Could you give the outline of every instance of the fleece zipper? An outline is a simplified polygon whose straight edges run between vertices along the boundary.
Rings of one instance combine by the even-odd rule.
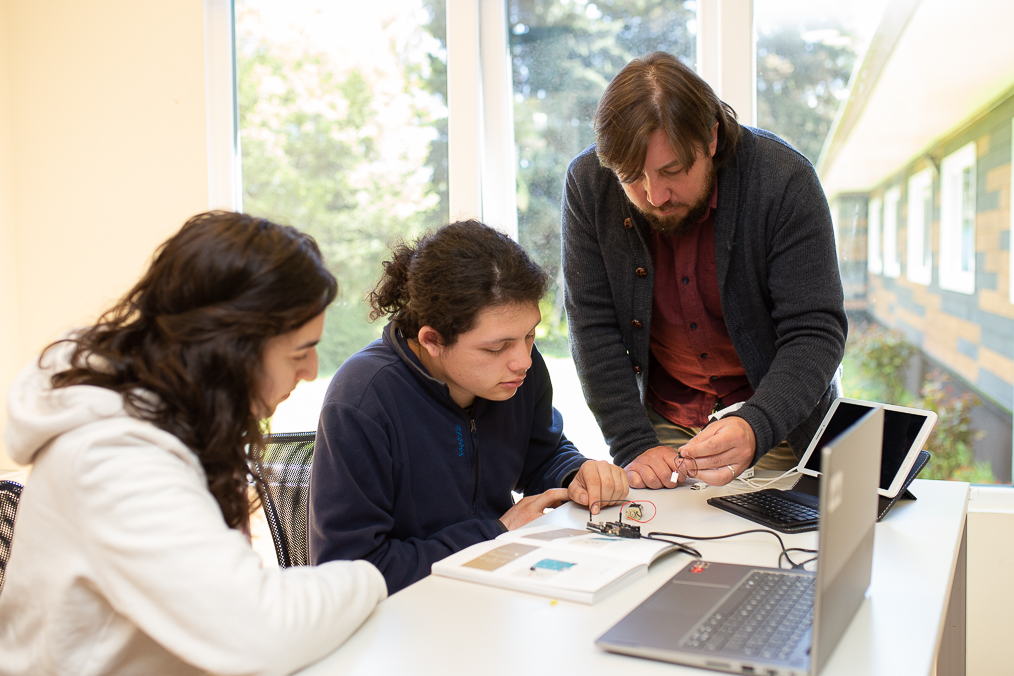
[[[473,484],[472,507],[473,516],[477,514],[477,499],[479,483],[479,450],[474,413],[474,408],[468,415],[470,426],[470,431],[473,448]]]

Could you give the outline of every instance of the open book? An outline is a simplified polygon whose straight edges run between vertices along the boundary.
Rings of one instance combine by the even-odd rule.
[[[666,542],[646,539],[621,538],[588,531],[552,526],[540,526],[507,532],[492,540],[478,543],[433,564],[432,574],[589,604],[629,581],[645,575],[651,562],[674,547]]]

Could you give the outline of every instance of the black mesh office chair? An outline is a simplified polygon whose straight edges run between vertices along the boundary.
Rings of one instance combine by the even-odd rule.
[[[315,432],[271,434],[264,438],[264,452],[261,471],[263,482],[258,488],[264,511],[272,536],[279,565],[283,568],[308,565],[308,491]]]
[[[5,571],[10,555],[15,522],[19,501],[22,490],[22,485],[12,481],[0,481],[0,591],[2,591]]]

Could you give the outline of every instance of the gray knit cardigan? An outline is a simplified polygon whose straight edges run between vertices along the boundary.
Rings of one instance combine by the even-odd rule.
[[[758,443],[754,461],[786,438],[798,456],[805,450],[833,399],[840,394],[839,368],[844,352],[847,328],[833,229],[827,202],[811,163],[778,137],[761,130],[743,127],[743,136],[734,156],[718,172],[718,203],[715,221],[717,272],[724,319],[733,344],[755,393],[737,414],[751,425]],[[623,466],[659,442],[643,406],[648,373],[653,277],[647,222],[631,205],[613,171],[601,167],[592,145],[570,164],[563,196],[562,247],[566,305],[572,352],[587,402],[601,427],[615,462]]]

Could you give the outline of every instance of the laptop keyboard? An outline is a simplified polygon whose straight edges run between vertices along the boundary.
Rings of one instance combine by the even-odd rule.
[[[711,652],[736,653],[744,656],[784,660],[788,658],[812,623],[815,576],[755,571],[740,585],[740,590],[749,590],[745,599],[735,594],[736,601],[730,600],[709,617],[684,641],[684,645]]]
[[[769,521],[790,525],[796,523],[817,521],[819,517],[819,510],[813,507],[797,503],[779,496],[776,492],[769,493],[763,491],[723,496],[723,500],[752,511]]]

